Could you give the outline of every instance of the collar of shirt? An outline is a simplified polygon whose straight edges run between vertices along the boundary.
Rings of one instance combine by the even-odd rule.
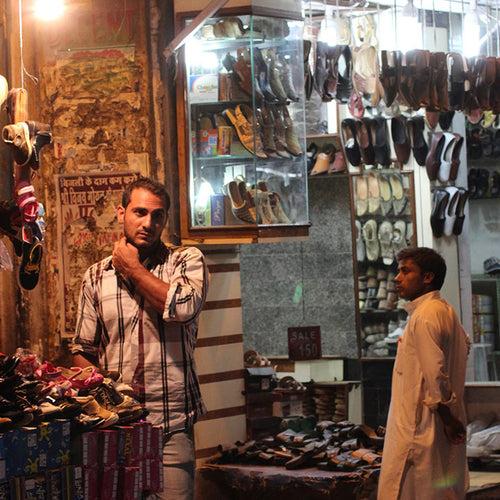
[[[405,305],[404,308],[410,316],[420,305],[428,300],[435,299],[440,299],[440,292],[437,290],[433,290],[422,295]]]

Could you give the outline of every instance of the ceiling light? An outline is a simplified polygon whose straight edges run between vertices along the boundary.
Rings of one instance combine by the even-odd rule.
[[[64,11],[64,0],[36,0],[35,3],[34,9],[36,17],[44,21],[51,21],[57,19],[61,17]]]

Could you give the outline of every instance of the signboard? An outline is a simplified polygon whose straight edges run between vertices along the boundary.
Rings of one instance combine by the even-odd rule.
[[[292,327],[288,328],[288,347],[289,359],[297,361],[302,360],[321,359],[321,339],[320,326],[306,326],[304,327]]]

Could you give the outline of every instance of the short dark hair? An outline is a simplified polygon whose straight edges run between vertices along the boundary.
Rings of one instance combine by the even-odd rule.
[[[147,190],[158,197],[163,199],[164,203],[164,209],[168,212],[170,205],[170,198],[164,186],[161,184],[151,179],[146,177],[140,176],[135,180],[127,186],[122,195],[122,205],[125,209],[130,202],[132,191],[136,189],[143,189]]]
[[[423,274],[424,273],[430,272],[434,274],[432,284],[433,290],[440,290],[442,287],[445,279],[447,267],[445,261],[441,255],[431,248],[423,247],[407,247],[400,251],[396,256],[398,262],[405,259],[412,259],[418,266]]]

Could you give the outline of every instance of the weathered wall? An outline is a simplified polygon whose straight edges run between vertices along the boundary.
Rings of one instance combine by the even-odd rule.
[[[162,108],[164,99],[156,46],[160,16],[155,2],[111,0],[104,2],[96,0],[75,0],[66,2],[67,8],[64,18],[57,22],[41,23],[31,16],[31,2],[26,2],[23,14],[24,61],[27,71],[39,79],[37,84],[25,77],[25,86],[29,93],[30,118],[51,124],[55,143],[44,150],[41,166],[33,181],[37,196],[45,205],[47,228],[43,274],[37,288],[31,292],[18,292],[11,276],[9,283],[0,282],[2,292],[0,328],[2,341],[1,348],[7,351],[20,344],[34,347],[45,356],[56,357],[61,332],[61,255],[57,228],[56,175],[61,174],[78,174],[85,177],[88,172],[138,171],[164,181]],[[76,295],[82,275],[87,266],[110,252],[111,244],[100,246],[90,240],[86,252],[76,252],[72,255],[71,282],[65,293]],[[17,1],[11,0],[9,7],[10,86],[21,86],[17,10]],[[4,296],[19,293],[17,331],[14,341],[8,342],[4,318]]]

